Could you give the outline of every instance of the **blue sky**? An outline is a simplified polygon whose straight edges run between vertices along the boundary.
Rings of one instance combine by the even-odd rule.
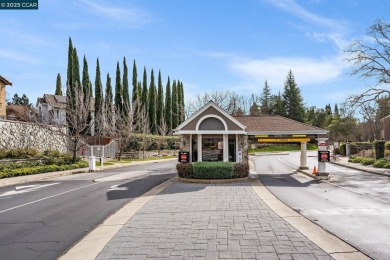
[[[390,9],[390,1],[384,0],[188,0],[39,0],[39,10],[0,10],[2,23],[0,30],[2,37],[0,45],[0,74],[14,84],[7,89],[10,100],[15,93],[27,95],[33,104],[45,93],[54,93],[57,73],[61,74],[64,86],[66,79],[68,38],[71,37],[80,59],[81,69],[83,54],[87,58],[90,76],[94,84],[96,58],[99,58],[104,86],[107,73],[111,75],[114,85],[116,64],[126,58],[130,73],[134,58],[137,64],[139,79],[145,65],[150,75],[150,69],[161,70],[165,86],[166,78],[179,79],[184,83],[186,101],[207,91],[220,90],[231,90],[243,95],[260,94],[266,79],[275,95],[282,89],[287,73],[291,69],[307,106],[323,107],[328,103],[341,103],[349,95],[360,92],[366,88],[366,82],[356,77],[349,76],[350,64],[343,61],[345,48],[353,40],[365,37],[370,26],[379,18],[388,20],[387,14]]]

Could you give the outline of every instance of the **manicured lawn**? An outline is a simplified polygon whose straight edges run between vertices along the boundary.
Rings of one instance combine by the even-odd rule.
[[[292,145],[287,144],[283,145],[267,146],[266,147],[255,149],[256,150],[249,149],[249,153],[258,152],[277,152],[296,151],[300,151],[301,149],[300,145]],[[307,144],[307,150],[317,150],[317,145],[313,144]]]

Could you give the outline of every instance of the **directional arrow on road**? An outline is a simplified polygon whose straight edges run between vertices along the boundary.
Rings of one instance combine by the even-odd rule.
[[[19,194],[30,192],[43,188],[55,185],[60,183],[50,183],[48,184],[39,184],[33,185],[17,186],[16,185],[15,190],[9,191],[4,193],[0,195],[0,197],[5,196],[7,196]]]
[[[128,187],[117,187],[120,185],[114,185],[110,187],[109,190],[110,191],[118,191],[116,190],[120,191],[124,190],[128,190]]]

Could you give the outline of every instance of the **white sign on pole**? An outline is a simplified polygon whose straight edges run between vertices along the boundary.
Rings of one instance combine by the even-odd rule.
[[[319,141],[318,144],[318,150],[321,151],[327,151],[327,146],[325,141]]]

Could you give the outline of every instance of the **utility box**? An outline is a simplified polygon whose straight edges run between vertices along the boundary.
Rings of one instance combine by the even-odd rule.
[[[89,159],[89,171],[92,172],[96,170],[96,160],[95,156],[90,156]]]
[[[178,162],[184,163],[188,163],[189,161],[189,152],[179,152],[178,157]]]

